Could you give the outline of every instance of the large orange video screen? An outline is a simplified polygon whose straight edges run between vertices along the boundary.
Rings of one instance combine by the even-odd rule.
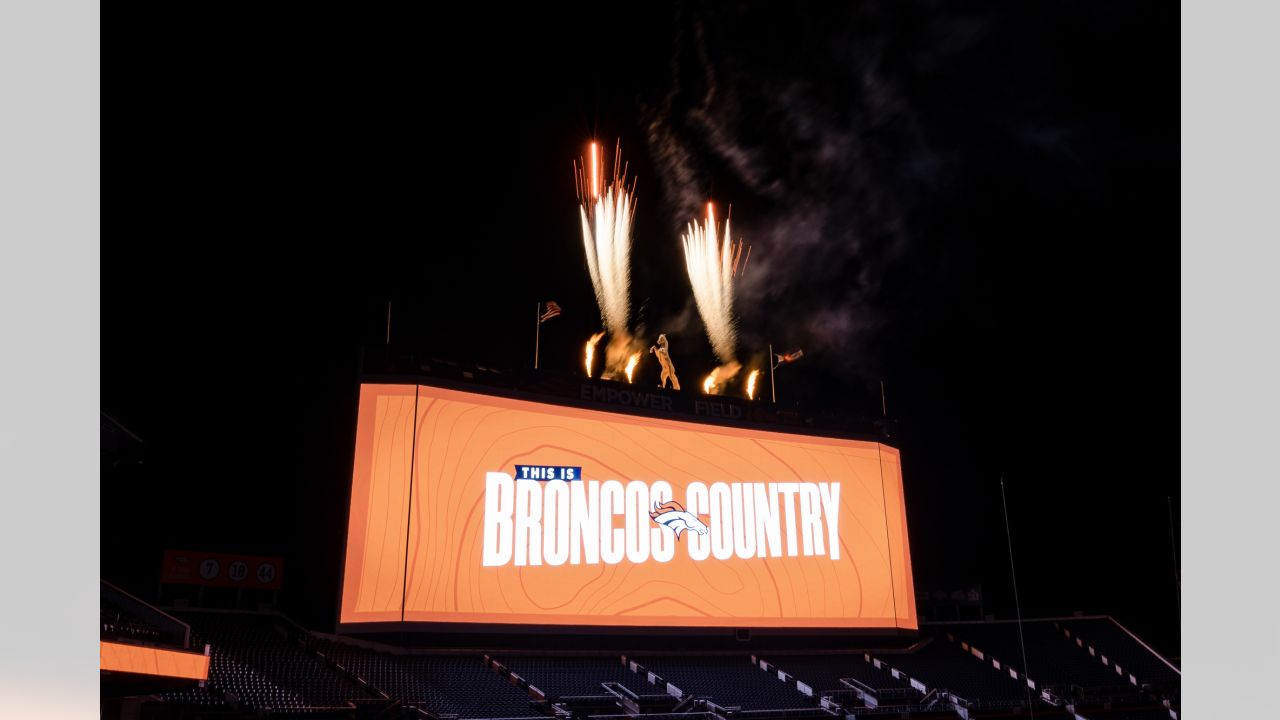
[[[361,387],[340,623],[409,622],[718,628],[917,628],[899,452],[879,443],[727,427],[561,406],[418,385],[365,384]]]

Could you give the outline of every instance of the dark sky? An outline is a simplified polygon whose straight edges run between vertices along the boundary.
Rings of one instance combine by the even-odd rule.
[[[691,305],[676,233],[702,201],[732,204],[734,228],[754,249],[737,308],[745,356],[770,343],[807,352],[778,379],[782,400],[816,410],[876,414],[881,379],[901,429],[916,586],[982,582],[989,612],[1011,617],[1014,608],[998,478],[1006,479],[1023,614],[1109,612],[1171,655],[1180,647],[1167,498],[1179,518],[1171,354],[1176,329],[1163,292],[1178,224],[1177,9],[1166,4],[868,2],[864,4],[687,4],[638,8],[440,10],[416,19],[303,16],[251,23],[216,56],[161,83],[140,72],[135,186],[121,192],[123,225],[103,253],[101,406],[146,440],[145,466],[103,473],[103,576],[150,595],[163,546],[285,555],[287,611],[318,627],[333,619],[350,467],[359,346],[381,339],[387,300],[393,301],[396,344],[507,369],[530,364],[534,303],[554,298],[565,311],[542,335],[543,366],[576,368],[583,339],[600,325],[578,233],[571,164],[591,138],[621,142],[639,189],[632,282],[633,315],[650,337],[666,331],[683,377],[701,377],[715,362]]]

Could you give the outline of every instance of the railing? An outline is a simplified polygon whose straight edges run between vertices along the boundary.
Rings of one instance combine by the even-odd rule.
[[[610,391],[631,392],[639,390],[630,384],[586,378],[572,373],[524,368],[498,369],[471,363],[463,363],[415,352],[374,346],[365,348],[362,368],[366,381],[413,382],[420,378],[435,384],[463,384],[483,392],[480,385],[497,392],[531,393],[547,396],[559,396],[571,402],[597,401],[593,390],[601,390],[605,398]],[[893,421],[885,418],[855,417],[830,413],[800,412],[761,400],[750,402],[730,397],[716,396],[715,401],[733,409],[731,419],[748,423],[785,427],[794,431],[828,435],[850,435],[871,439],[884,439],[896,434]],[[699,415],[694,401],[707,399],[695,393],[644,388],[643,392],[669,400],[664,414]]]

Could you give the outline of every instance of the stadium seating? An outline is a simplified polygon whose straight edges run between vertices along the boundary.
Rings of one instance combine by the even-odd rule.
[[[317,638],[311,642],[314,648],[378,690],[402,702],[423,707],[438,715],[455,715],[460,718],[512,718],[541,716],[539,712],[531,708],[527,692],[513,685],[484,664],[483,658],[477,654],[455,655],[439,655],[395,654],[375,651],[342,642]]]
[[[1025,639],[1027,669],[1024,665],[1018,624],[1013,622],[965,623],[939,628],[956,643],[966,643],[982,652],[986,663],[999,662],[1002,667],[1015,669],[1019,674],[1031,677],[1041,689],[1049,689],[1058,697],[1083,699],[1121,696],[1132,692],[1134,688],[1069,640],[1053,620],[1024,621],[1020,635]]]
[[[686,695],[706,696],[722,707],[739,707],[744,710],[811,708],[817,704],[815,699],[802,694],[794,687],[765,672],[747,656],[709,657],[681,656],[636,657],[636,661],[678,688]]]
[[[183,705],[200,707],[217,708],[225,707],[227,703],[225,696],[219,691],[211,687],[197,687],[184,690],[162,694],[158,696],[162,701]]]
[[[124,611],[116,608],[102,607],[100,611],[101,627],[101,640],[120,640],[134,643],[157,644],[164,642],[164,635],[160,629],[135,617]]]
[[[500,662],[509,669],[524,678],[552,699],[568,696],[595,696],[605,694],[602,683],[607,682],[620,683],[636,694],[645,694],[653,691],[646,679],[639,676],[622,663],[618,654],[602,657],[499,657]]]
[[[209,685],[235,704],[252,710],[300,714],[326,712],[334,708],[350,707],[349,699],[370,696],[368,692],[326,665],[313,653],[302,647],[296,638],[291,638],[289,628],[273,616],[232,613],[188,613],[182,617],[212,646]]]
[[[884,654],[878,658],[890,666],[921,682],[930,690],[948,691],[962,698],[975,707],[1018,707],[1027,705],[1027,690],[1024,684],[1011,678],[1009,674],[998,670],[943,639],[926,638],[926,644],[915,652],[898,654]]]
[[[886,670],[878,669],[869,662],[863,654],[853,654],[793,656],[770,657],[769,661],[780,669],[796,677],[820,693],[832,691],[842,691],[850,689],[841,680],[845,678],[852,678],[875,690],[898,689],[910,689],[909,683],[903,679],[895,678]]]
[[[1061,622],[1061,626],[1071,633],[1072,638],[1080,638],[1085,649],[1091,645],[1095,647],[1099,657],[1105,654],[1110,668],[1119,663],[1125,678],[1130,674],[1134,675],[1139,685],[1147,684],[1160,688],[1168,688],[1180,684],[1181,675],[1109,617],[1090,619],[1076,619]]]
[[[105,641],[117,641],[135,645],[151,645],[185,650],[188,630],[184,624],[153,606],[104,581],[100,585],[100,638]]]
[[[839,704],[846,716],[930,718],[956,716],[947,693],[955,694],[972,718],[1026,714],[1028,697],[1017,624],[1002,622],[925,625],[920,642],[909,650],[804,654],[764,655],[767,671],[749,655],[672,654],[628,656],[626,665],[619,655],[483,654],[413,651],[306,632],[280,616],[223,612],[186,612],[180,617],[192,626],[191,647],[212,646],[209,684],[156,696],[159,701],[192,711],[172,717],[321,716],[357,718],[362,707],[368,716],[457,718],[461,720],[562,717],[622,720],[627,716],[658,720],[705,718],[834,718],[820,703],[822,697]],[[1022,625],[1031,677],[1038,685],[1031,695],[1037,716],[1067,717],[1067,702],[1087,720],[1174,720],[1162,702],[1175,697],[1180,676],[1108,618],[1028,621]],[[1161,698],[1127,682],[1128,669],[1166,684]],[[1123,679],[1100,661],[1101,652],[1127,669]],[[1044,688],[1063,701],[1054,707],[1039,696]],[[855,679],[859,693],[840,681]],[[678,690],[679,698],[668,694],[668,683]],[[980,649],[981,660],[963,646]],[[811,696],[799,690],[797,682],[813,691]],[[876,702],[863,701],[868,689]]]

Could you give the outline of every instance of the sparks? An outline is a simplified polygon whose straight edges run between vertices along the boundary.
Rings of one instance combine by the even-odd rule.
[[[703,390],[704,394],[712,394],[716,386],[716,379],[717,371],[713,370],[704,380],[703,385]]]
[[[735,256],[728,220],[724,225],[722,239],[718,234],[713,205],[708,202],[706,219],[702,225],[690,223],[682,237],[687,272],[693,291],[695,302],[716,356],[725,364],[736,361],[736,331],[732,315]]]
[[[635,350],[628,327],[630,306],[629,297],[631,236],[635,206],[634,185],[627,187],[626,166],[621,163],[620,144],[616,150],[612,168],[612,180],[607,176],[597,143],[591,142],[589,150],[590,167],[586,168],[586,161],[575,165],[575,183],[578,190],[581,230],[588,270],[605,329],[611,337],[606,353],[605,377],[620,374],[630,354]]]
[[[641,354],[637,352],[632,354],[628,360],[625,369],[625,373],[628,383],[633,383],[633,373],[640,359]]]
[[[585,349],[585,361],[586,373],[588,378],[592,377],[592,373],[593,359],[596,345],[603,337],[605,333],[602,331],[592,335],[586,344]]]
[[[757,378],[760,372],[758,369],[751,371],[747,379],[746,390],[748,399],[754,399]]]

